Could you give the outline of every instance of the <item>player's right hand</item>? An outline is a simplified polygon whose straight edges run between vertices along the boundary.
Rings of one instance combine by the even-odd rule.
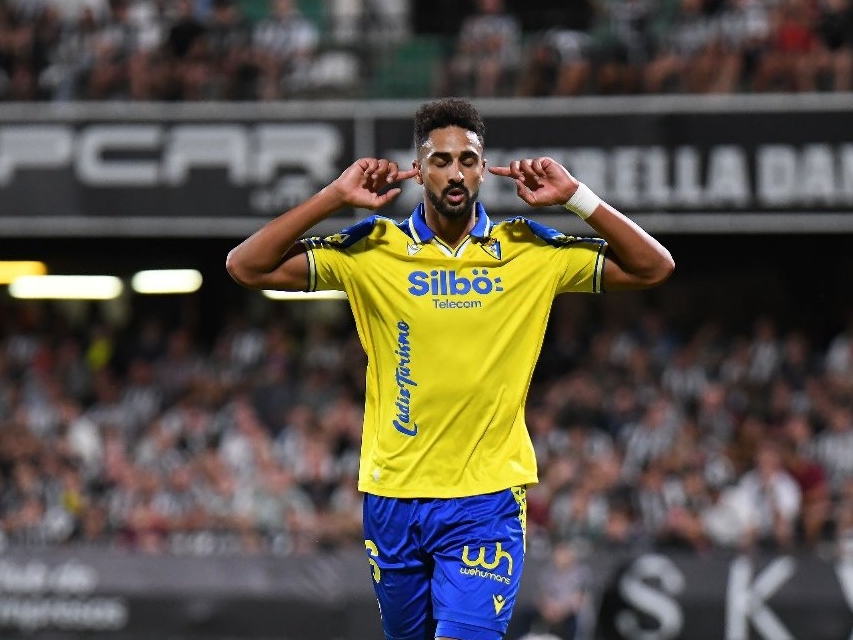
[[[396,163],[386,159],[368,158],[361,158],[348,167],[330,186],[338,195],[342,201],[343,206],[348,206],[373,210],[377,209],[387,204],[397,197],[402,191],[400,187],[396,186],[389,188],[392,184],[412,178],[417,174],[417,169],[413,168],[401,171]]]

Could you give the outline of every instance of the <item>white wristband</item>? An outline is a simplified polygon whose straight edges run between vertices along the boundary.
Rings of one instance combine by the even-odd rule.
[[[581,219],[586,220],[596,209],[601,204],[602,200],[588,187],[583,183],[579,183],[577,190],[568,201],[563,206],[568,210],[573,212],[578,215]]]

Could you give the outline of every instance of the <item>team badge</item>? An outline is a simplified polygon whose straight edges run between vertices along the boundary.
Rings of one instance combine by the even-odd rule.
[[[498,260],[502,259],[501,258],[501,246],[499,241],[494,238],[489,238],[484,242],[479,245],[491,256]]]
[[[407,246],[407,252],[409,256],[413,256],[417,254],[421,250],[422,246],[421,244],[409,243]]]

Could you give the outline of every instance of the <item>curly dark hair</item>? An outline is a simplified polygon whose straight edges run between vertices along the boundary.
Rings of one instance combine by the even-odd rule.
[[[420,149],[427,140],[429,135],[433,130],[451,126],[457,126],[470,131],[476,134],[481,145],[484,145],[485,125],[476,107],[469,101],[461,98],[449,97],[422,104],[417,111],[414,117],[414,140],[416,151]]]

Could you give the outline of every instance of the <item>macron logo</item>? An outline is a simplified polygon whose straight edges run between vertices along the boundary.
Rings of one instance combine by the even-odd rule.
[[[495,610],[496,615],[498,615],[506,603],[506,598],[502,595],[493,595],[493,602]]]

